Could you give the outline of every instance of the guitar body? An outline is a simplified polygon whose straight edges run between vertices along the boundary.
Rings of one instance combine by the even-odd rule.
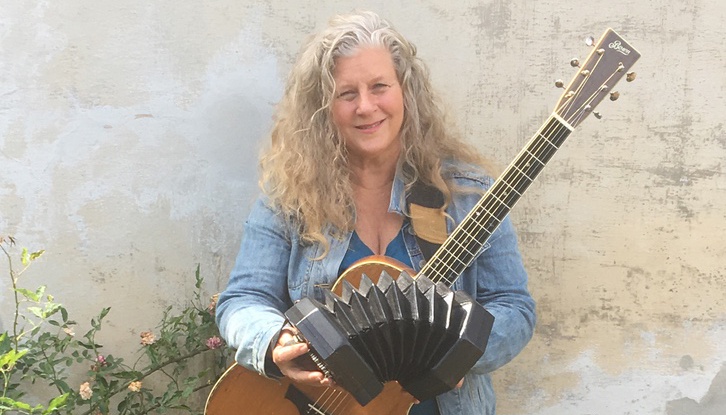
[[[205,409],[205,415],[234,415],[243,414],[266,415],[406,415],[416,400],[396,382],[387,382],[382,392],[364,407],[345,391],[332,388],[303,385],[294,383],[285,378],[278,380],[267,378],[234,363],[221,377],[214,386],[208,398]],[[360,260],[352,265],[333,285],[333,291],[340,294],[343,279],[358,287],[363,274],[375,282],[384,270],[395,279],[404,270],[413,275],[412,271],[396,260],[383,256],[372,256]]]
[[[234,363],[223,375],[215,385],[208,398],[205,410],[205,415],[305,415],[309,414],[350,415],[406,415],[415,401],[397,382],[389,382],[385,385],[382,393],[364,407],[360,406],[348,393],[331,388],[317,387],[295,384],[284,378],[278,381],[261,376]]]

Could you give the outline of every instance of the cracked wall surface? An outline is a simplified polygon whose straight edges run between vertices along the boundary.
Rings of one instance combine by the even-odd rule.
[[[25,277],[28,286],[42,283],[82,322],[104,307],[113,307],[102,339],[123,354],[136,349],[138,332],[154,327],[166,306],[182,304],[194,288],[193,273],[199,263],[209,292],[223,289],[235,256],[243,222],[257,190],[256,155],[282,91],[285,76],[306,35],[323,24],[331,14],[365,6],[383,14],[416,44],[463,134],[500,165],[506,166],[547,118],[560,94],[553,81],[574,76],[569,60],[589,53],[583,39],[612,27],[641,52],[636,82],[617,85],[622,98],[601,103],[602,120],[587,119],[572,135],[512,212],[540,316],[534,340],[520,356],[494,375],[500,415],[623,414],[712,415],[726,413],[726,289],[726,210],[724,99],[726,94],[726,5],[714,0],[618,0],[596,4],[570,0],[483,0],[399,2],[307,1],[124,2],[66,0],[29,2],[11,1],[0,4],[0,232],[15,235],[21,245],[48,251]],[[7,328],[11,301],[7,279],[0,278],[0,328]]]

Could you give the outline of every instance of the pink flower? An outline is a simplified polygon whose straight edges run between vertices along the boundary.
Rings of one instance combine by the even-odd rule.
[[[145,331],[140,334],[141,339],[140,343],[145,346],[148,346],[153,344],[157,341],[154,335],[151,331]]]
[[[84,383],[80,385],[79,392],[81,399],[85,400],[89,400],[91,397],[93,393],[92,389],[90,386],[89,382],[84,382]]]
[[[107,362],[104,356],[100,355],[98,355],[96,359],[96,363],[95,364],[91,366],[91,370],[94,371],[98,372],[101,368],[107,366]]]
[[[213,336],[206,340],[206,345],[209,349],[213,350],[222,347],[223,343],[222,339],[217,336]]]
[[[133,381],[128,385],[128,389],[133,392],[138,392],[141,390],[142,386],[142,382],[140,381]]]

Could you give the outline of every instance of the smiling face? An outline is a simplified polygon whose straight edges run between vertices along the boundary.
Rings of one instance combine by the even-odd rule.
[[[337,58],[333,75],[336,84],[332,110],[333,121],[342,136],[352,162],[372,159],[397,160],[401,147],[399,136],[404,114],[403,95],[401,87],[398,81],[391,55],[384,47],[367,47],[359,49],[352,55]]]

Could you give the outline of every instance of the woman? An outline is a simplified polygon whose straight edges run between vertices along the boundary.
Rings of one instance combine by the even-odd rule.
[[[299,367],[294,359],[308,352],[306,344],[295,342],[294,330],[285,324],[283,313],[302,297],[322,298],[322,287],[329,287],[352,262],[366,255],[381,254],[392,256],[417,271],[424,259],[412,229],[405,199],[414,182],[435,187],[442,193],[449,231],[460,222],[492,182],[484,173],[485,160],[454,134],[431,87],[425,65],[417,58],[415,47],[384,20],[369,11],[332,18],[329,27],[311,40],[305,47],[292,70],[271,131],[271,146],[260,159],[262,195],[254,206],[247,221],[240,251],[226,290],[220,296],[217,311],[217,322],[228,343],[237,349],[236,362],[269,377],[286,376],[296,382],[330,385],[322,373]],[[522,263],[513,227],[508,219],[500,225],[476,259],[451,288],[466,291],[496,317],[486,352],[468,373],[460,387],[414,407],[411,414],[494,414],[495,399],[488,373],[510,361],[530,341],[535,323],[534,303],[527,290],[527,276]]]

